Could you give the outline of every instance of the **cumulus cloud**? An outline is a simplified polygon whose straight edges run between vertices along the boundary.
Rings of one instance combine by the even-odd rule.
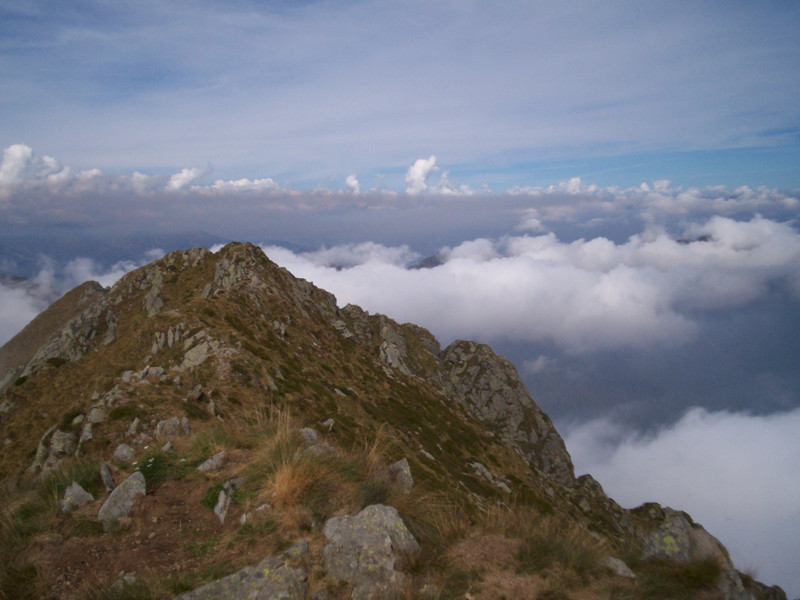
[[[261,178],[253,180],[244,178],[236,180],[223,180],[219,179],[209,186],[192,186],[192,191],[215,193],[258,192],[269,192],[282,189],[272,178]],[[205,174],[201,173],[198,178]]]
[[[471,240],[437,253],[443,263],[430,269],[410,270],[407,249],[383,249],[378,245],[343,246],[299,255],[269,247],[266,252],[293,272],[333,292],[343,302],[351,302],[403,321],[412,321],[427,326],[445,341],[461,336],[489,340],[506,339],[530,342],[552,342],[573,353],[607,348],[646,347],[656,343],[681,344],[697,333],[694,311],[710,311],[744,305],[766,295],[773,284],[797,294],[800,235],[788,225],[759,217],[741,222],[717,216],[689,230],[692,235],[702,236],[694,241],[674,238],[662,231],[648,229],[620,244],[602,237],[563,243],[553,234]]]
[[[345,183],[347,187],[352,193],[357,194],[360,192],[360,187],[359,182],[355,174],[351,174],[346,177]]]
[[[763,416],[725,412],[710,412],[697,408],[687,412],[678,422],[653,434],[642,434],[608,419],[599,419],[566,429],[565,441],[578,471],[591,473],[603,486],[607,493],[625,506],[633,507],[647,501],[654,501],[687,511],[727,546],[738,568],[754,568],[762,581],[781,584],[792,598],[800,591],[796,559],[800,554],[800,542],[796,534],[800,513],[800,479],[795,475],[800,461],[800,410]]]
[[[180,172],[175,174],[170,177],[165,187],[166,191],[177,191],[189,187],[194,182],[209,173],[211,169],[189,168],[183,168]]]
[[[25,181],[51,179],[56,180],[68,177],[70,173],[69,169],[64,168],[55,158],[48,156],[37,156],[29,146],[22,144],[15,144],[5,148],[2,164],[0,164],[0,184],[20,183]]]
[[[410,195],[416,195],[428,190],[427,179],[430,174],[438,168],[435,165],[436,161],[436,157],[432,155],[427,159],[418,159],[410,166],[405,175],[406,187],[406,193]]]

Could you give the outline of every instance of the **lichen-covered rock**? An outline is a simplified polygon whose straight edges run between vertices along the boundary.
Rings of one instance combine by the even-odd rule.
[[[136,471],[118,486],[114,489],[99,511],[98,518],[107,530],[115,520],[128,515],[133,506],[138,495],[146,495],[146,483],[142,472]]]
[[[323,532],[329,543],[323,550],[324,566],[330,579],[348,581],[353,585],[352,599],[365,600],[384,597],[404,581],[404,575],[396,569],[402,568],[403,557],[419,551],[419,546],[394,507],[380,505],[370,505],[354,516],[335,517],[327,521]]]
[[[60,506],[63,513],[68,513],[75,508],[76,508],[94,500],[94,497],[80,486],[77,482],[73,481],[66,489],[63,497],[60,502]]]
[[[495,430],[505,443],[517,449],[538,469],[566,485],[572,485],[575,480],[572,462],[563,441],[550,420],[533,401],[521,381],[515,368],[507,359],[494,353],[488,346],[472,342],[458,341],[445,348],[442,355],[442,370],[446,384],[455,392],[456,399],[472,414]]]
[[[696,561],[712,560],[720,564],[721,572],[715,587],[725,600],[748,600],[752,597],[745,589],[741,578],[735,568],[725,547],[701,526],[693,522],[685,513],[666,508],[663,509],[664,519],[663,523],[647,537],[642,553],[642,559],[655,558],[685,564]]]
[[[297,565],[308,552],[308,546],[304,540],[293,546],[277,557],[268,557],[256,566],[244,568],[233,574],[176,597],[174,600],[303,600],[308,592],[307,574],[304,568]]]

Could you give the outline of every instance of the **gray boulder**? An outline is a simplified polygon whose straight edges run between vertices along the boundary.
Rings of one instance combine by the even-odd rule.
[[[60,502],[60,506],[63,513],[68,513],[75,508],[76,508],[94,500],[94,497],[80,486],[77,482],[73,481],[66,489],[63,498]]]
[[[409,464],[407,459],[404,458],[388,466],[385,470],[386,475],[390,481],[396,485],[401,491],[406,492],[411,490],[414,486],[414,482]]]
[[[302,540],[277,557],[268,557],[256,566],[244,568],[237,572],[177,597],[173,600],[301,600],[306,598],[308,590],[307,573],[302,567],[291,566],[301,561],[308,552],[308,544]]]
[[[104,528],[108,529],[113,521],[125,516],[130,512],[138,495],[146,495],[146,483],[142,472],[136,471],[118,486],[112,492],[101,508],[98,514],[98,519],[103,523]]]
[[[313,429],[309,428],[302,428],[299,432],[301,437],[306,444],[316,444],[318,441],[318,436],[317,432]]]
[[[87,419],[89,423],[96,424],[105,422],[107,418],[106,412],[102,408],[98,407],[93,407],[90,411],[88,415]]]
[[[114,458],[123,462],[127,462],[131,460],[135,453],[132,447],[126,444],[118,445],[113,454]]]
[[[601,562],[607,568],[617,576],[627,578],[635,579],[636,575],[632,571],[625,562],[617,558],[608,556],[604,558]]]
[[[216,470],[220,468],[224,463],[227,455],[226,451],[223,450],[210,458],[197,467],[198,470],[202,472],[208,472]]]
[[[323,532],[329,543],[323,550],[324,567],[330,579],[350,582],[354,587],[350,598],[364,600],[386,597],[405,580],[404,575],[396,570],[403,567],[403,557],[419,551],[419,546],[394,507],[381,505],[370,505],[355,516],[337,517],[327,520]]]
[[[103,463],[100,468],[100,473],[101,479],[105,487],[106,491],[111,491],[115,488],[115,484],[112,471],[110,467],[107,463]]]
[[[158,422],[156,426],[156,439],[162,439],[180,436],[190,433],[190,428],[187,417],[180,419],[176,416]]]

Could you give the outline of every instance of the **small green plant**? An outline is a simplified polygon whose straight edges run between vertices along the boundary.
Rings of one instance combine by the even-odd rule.
[[[674,562],[661,560],[649,560],[642,563],[640,569],[643,574],[643,589],[649,598],[667,598],[690,597],[694,592],[713,588],[717,582],[721,573],[721,567],[715,559],[696,560],[686,564],[679,564]]]
[[[224,489],[224,482],[220,482],[214,484],[208,489],[201,502],[204,506],[213,511],[218,501],[220,492]],[[235,488],[230,495],[230,499],[232,503],[239,503],[242,501],[243,495],[241,491]]]
[[[45,360],[48,364],[56,368],[60,367],[68,362],[67,360],[61,357],[51,357]]]
[[[133,420],[139,412],[138,407],[132,403],[117,406],[111,409],[108,416],[110,420]]]
[[[219,545],[220,540],[218,536],[214,536],[209,539],[195,542],[186,542],[180,547],[184,550],[195,556],[204,556],[212,554],[216,550]]]
[[[177,454],[173,452],[165,452],[161,450],[153,450],[140,459],[139,464],[139,470],[144,475],[148,490],[149,488],[158,486],[162,482],[168,479],[181,479],[187,475],[191,469],[186,463],[179,460]]]

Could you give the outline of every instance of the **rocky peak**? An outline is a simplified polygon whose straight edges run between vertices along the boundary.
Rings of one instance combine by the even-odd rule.
[[[548,416],[535,404],[522,383],[514,366],[505,358],[496,354],[486,345],[465,341],[456,341],[445,349],[441,358],[442,372],[446,384],[454,390],[457,399],[474,415],[496,432],[505,443],[518,450],[538,469],[565,485],[572,485],[575,480],[572,462],[564,443]]]

